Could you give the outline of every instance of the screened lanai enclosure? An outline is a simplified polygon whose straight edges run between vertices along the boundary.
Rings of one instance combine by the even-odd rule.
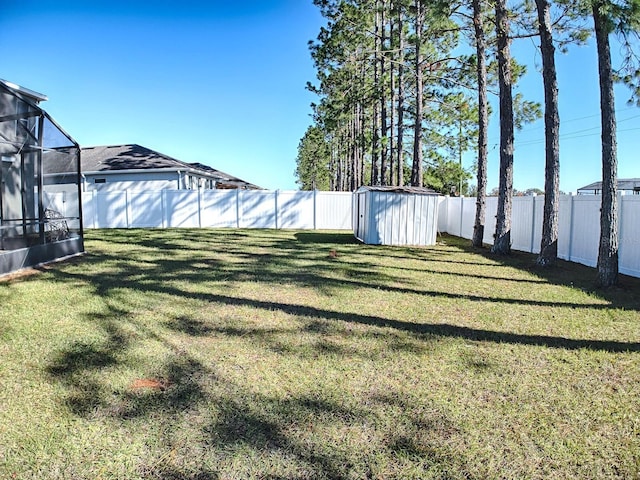
[[[47,98],[40,94],[5,81],[0,81],[0,152],[1,158],[0,181],[0,274],[82,252],[83,246],[80,195],[80,147],[38,104]]]

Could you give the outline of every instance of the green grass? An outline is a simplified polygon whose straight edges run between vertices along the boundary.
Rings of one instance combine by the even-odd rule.
[[[35,274],[0,283],[0,478],[36,479],[343,479],[640,478],[640,280],[623,277],[621,286],[602,292],[593,291],[594,270],[562,261],[553,271],[536,269],[532,256],[519,253],[504,259],[468,248],[468,241],[444,236],[431,248],[395,248],[360,245],[345,233],[243,230],[100,230],[87,232],[85,256],[49,266]],[[140,379],[158,380],[164,389],[133,388]]]

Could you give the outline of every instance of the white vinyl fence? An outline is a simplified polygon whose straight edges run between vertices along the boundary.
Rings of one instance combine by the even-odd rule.
[[[559,215],[558,255],[561,259],[596,267],[598,254],[601,195],[561,196]],[[619,197],[619,269],[621,273],[640,278],[640,195],[624,195]],[[539,253],[542,231],[544,196],[535,197],[514,197],[513,204],[511,240],[513,249],[533,253]],[[471,239],[475,218],[476,198],[445,197],[440,206],[438,227],[440,232]],[[484,243],[493,244],[497,207],[497,197],[488,197],[484,235]]]
[[[352,230],[352,194],[347,192],[259,191],[237,190],[162,190],[154,191],[88,192],[82,195],[84,228],[207,227]],[[562,196],[560,201],[558,254],[561,259],[596,267],[598,255],[600,196],[586,195],[582,196]],[[640,277],[640,195],[619,196],[619,267],[622,274]],[[544,196],[531,197],[514,197],[513,206],[511,240],[513,249],[533,253],[539,253],[541,236]],[[475,216],[476,198],[441,197],[438,214],[438,231],[470,239],[472,235]],[[484,237],[485,244],[493,244],[498,197],[488,197]],[[75,202],[67,202],[66,194],[55,193],[46,196],[50,205],[67,217],[77,216],[77,212],[66,212],[66,206]]]
[[[83,194],[83,219],[85,228],[207,227],[299,229],[324,229],[351,230],[352,194],[347,192],[236,190],[159,190],[147,191],[87,192]]]

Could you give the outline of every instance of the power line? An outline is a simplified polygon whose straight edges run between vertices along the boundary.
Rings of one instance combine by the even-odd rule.
[[[573,118],[568,120],[561,120],[561,125],[591,118],[600,117],[600,113],[596,114],[580,117]],[[543,125],[535,127],[527,128],[518,131],[521,133],[533,132],[546,129]],[[637,112],[637,107],[633,106],[629,106],[615,111],[616,115],[631,110],[636,110]],[[587,129],[568,133],[560,135],[561,139],[563,135],[569,135],[580,132],[585,131],[600,129],[600,125],[598,125]],[[634,115],[634,116],[621,120],[617,120],[617,123],[621,123],[630,120],[635,119],[640,117],[640,115]],[[494,142],[498,142],[495,139]]]
[[[573,139],[591,137],[599,135],[599,132],[593,133],[588,133],[584,134],[587,130],[578,131],[567,134],[561,135],[560,138],[562,140],[569,140]],[[527,146],[539,144],[544,143],[545,139],[532,140],[514,143],[515,146]],[[640,128],[632,128],[630,129],[618,130],[617,133],[622,133],[640,130]]]

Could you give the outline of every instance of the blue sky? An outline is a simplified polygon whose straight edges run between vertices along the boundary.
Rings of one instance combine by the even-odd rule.
[[[305,90],[305,83],[316,78],[306,42],[315,38],[324,21],[310,0],[178,1],[140,1],[2,0],[3,13],[0,17],[0,77],[48,95],[44,108],[83,146],[136,143],[188,162],[201,162],[270,189],[295,189],[295,158],[299,140],[310,123],[312,94]],[[561,110],[561,190],[570,191],[600,178],[599,105],[595,48],[575,47],[568,54],[558,56]],[[544,188],[544,129],[541,121],[517,131],[514,184],[519,191],[531,187]],[[640,146],[640,108],[626,106],[627,92],[619,87],[617,92],[619,131],[619,177],[640,177],[636,151]],[[530,40],[520,40],[513,47],[520,61],[529,64],[529,72],[519,87],[528,99],[542,100],[542,80],[535,67],[541,60]],[[498,185],[498,139],[495,119],[490,133],[489,189]]]

